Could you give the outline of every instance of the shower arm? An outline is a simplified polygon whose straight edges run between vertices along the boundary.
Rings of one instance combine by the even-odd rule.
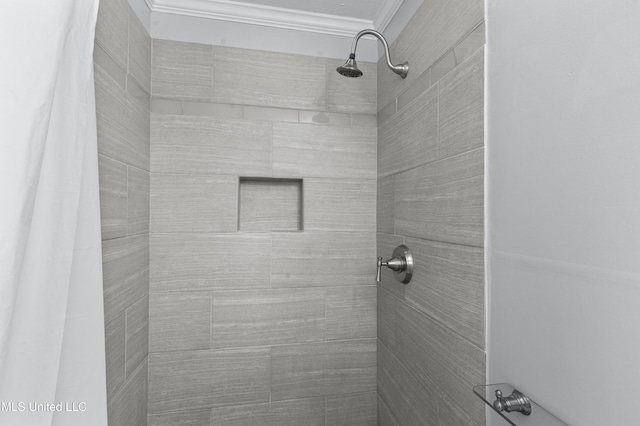
[[[408,63],[401,64],[397,65],[392,64],[390,57],[389,48],[388,44],[385,38],[377,31],[369,29],[366,29],[359,32],[356,36],[352,44],[351,55],[349,56],[355,58],[355,53],[358,41],[362,36],[368,35],[372,35],[376,37],[382,44],[384,48],[387,66],[394,72],[399,75],[403,78],[405,78],[408,72]]]

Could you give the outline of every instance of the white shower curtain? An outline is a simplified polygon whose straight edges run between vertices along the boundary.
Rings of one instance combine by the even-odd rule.
[[[0,19],[0,425],[28,425],[101,426],[107,424],[100,228],[94,88],[92,55],[98,0],[18,0],[3,2]]]

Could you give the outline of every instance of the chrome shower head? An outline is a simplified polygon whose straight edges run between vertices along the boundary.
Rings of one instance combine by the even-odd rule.
[[[338,73],[346,77],[356,78],[362,76],[363,72],[358,68],[355,59],[355,54],[351,52],[349,59],[345,63],[345,64],[337,68],[336,69]]]
[[[374,30],[368,29],[359,32],[353,41],[351,53],[345,64],[337,68],[336,71],[340,74],[346,77],[359,77],[363,75],[362,71],[358,69],[355,59],[355,53],[358,40],[365,35],[373,35],[383,44],[387,65],[392,71],[404,78],[407,76],[408,70],[408,64],[407,62],[397,65],[391,63],[388,44],[385,38],[378,32]]]

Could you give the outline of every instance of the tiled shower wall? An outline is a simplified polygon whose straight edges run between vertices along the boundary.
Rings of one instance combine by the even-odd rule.
[[[150,298],[149,425],[189,424],[330,425],[376,424],[376,333],[375,240],[376,176],[376,65],[363,63],[365,77],[357,80],[343,79],[335,71],[337,60],[160,40],[154,40],[152,56]],[[240,178],[277,178],[302,180],[302,187],[260,179],[242,179],[248,186],[239,189]],[[302,205],[298,220],[281,220],[295,210],[295,197],[301,197]],[[303,229],[278,233],[276,223]]]
[[[387,270],[378,291],[378,350],[377,354],[378,420],[380,425],[484,425],[484,405],[472,392],[473,385],[485,383],[484,274],[483,248],[484,170],[483,106],[484,98],[484,6],[481,0],[435,0],[424,2],[392,47],[394,59],[409,61],[411,69],[406,80],[400,79],[386,69],[384,62],[378,63],[378,153],[377,242],[379,255],[389,257],[396,245],[407,244],[416,262],[414,278],[408,285],[399,284]]]
[[[104,284],[107,390],[109,425],[133,426],[146,424],[148,344],[149,249],[149,190],[150,186],[149,139],[149,106],[151,39],[126,0],[101,0],[96,29],[96,43],[94,56],[99,162]]]

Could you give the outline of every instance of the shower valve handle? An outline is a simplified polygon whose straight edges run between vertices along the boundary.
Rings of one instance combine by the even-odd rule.
[[[382,265],[394,271],[397,279],[399,281],[406,284],[411,280],[413,269],[413,259],[411,254],[406,246],[400,245],[394,250],[392,258],[384,262],[382,257],[378,257],[377,268],[376,281],[381,282],[381,273]]]

